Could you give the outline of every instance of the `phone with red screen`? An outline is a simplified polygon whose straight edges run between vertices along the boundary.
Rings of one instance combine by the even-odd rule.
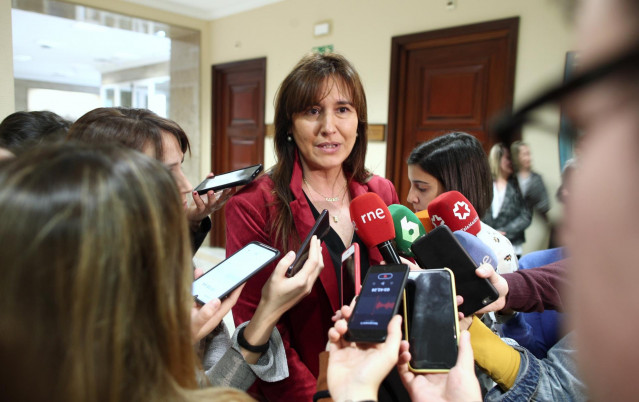
[[[351,316],[348,322],[348,329],[344,337],[348,342],[380,343],[385,341],[387,334],[387,327],[390,320],[397,312],[409,272],[409,266],[402,264],[389,264],[370,267],[362,285],[361,293],[358,297]]]

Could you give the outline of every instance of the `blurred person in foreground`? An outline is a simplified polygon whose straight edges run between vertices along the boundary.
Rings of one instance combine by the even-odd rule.
[[[138,152],[115,145],[90,146],[80,143],[65,143],[55,146],[44,146],[7,161],[0,162],[0,255],[2,280],[0,284],[0,362],[0,388],[8,400],[112,401],[117,400],[211,400],[220,395],[220,400],[249,400],[247,395],[233,391],[212,390],[195,392],[200,386],[211,385],[247,389],[258,377],[267,381],[278,381],[288,376],[282,342],[274,326],[282,314],[309,292],[322,267],[319,241],[313,238],[307,261],[295,278],[285,278],[285,271],[295,258],[292,251],[284,256],[261,291],[261,300],[253,320],[238,326],[231,343],[214,367],[203,373],[192,345],[219,323],[237,300],[241,287],[221,302],[216,299],[197,309],[191,294],[192,274],[187,226],[177,188],[171,173],[158,162]]]

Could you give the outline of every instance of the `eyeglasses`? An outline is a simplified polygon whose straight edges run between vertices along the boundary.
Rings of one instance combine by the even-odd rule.
[[[497,141],[509,145],[513,143],[517,134],[524,124],[535,121],[530,115],[542,106],[552,103],[560,102],[569,96],[589,85],[606,77],[610,74],[632,69],[636,71],[639,65],[639,46],[624,52],[619,56],[613,58],[609,61],[582,72],[567,80],[563,83],[544,92],[540,95],[527,103],[514,113],[505,115],[497,119],[493,127],[493,130]]]

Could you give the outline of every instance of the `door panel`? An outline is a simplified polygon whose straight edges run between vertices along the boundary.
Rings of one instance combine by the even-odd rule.
[[[393,38],[392,50],[387,163],[387,175],[396,185],[399,197],[405,204],[410,184],[407,177],[405,161],[413,148],[420,143],[450,131],[465,131],[477,137],[487,152],[495,141],[491,136],[488,125],[491,118],[503,110],[512,109],[518,18],[485,23],[403,36]]]
[[[241,168],[263,162],[265,125],[264,120],[265,78],[266,58],[258,59],[213,66],[212,75],[213,97],[212,108],[212,171],[217,174]],[[223,208],[212,216],[213,222],[210,239],[210,246],[225,247],[225,222]]]

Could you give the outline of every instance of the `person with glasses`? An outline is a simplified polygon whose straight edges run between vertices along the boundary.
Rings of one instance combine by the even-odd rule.
[[[639,245],[638,231],[639,169],[639,40],[639,2],[635,0],[582,0],[578,5],[576,23],[580,72],[564,84],[549,90],[523,106],[509,118],[498,125],[498,135],[504,142],[512,142],[522,124],[531,121],[531,113],[550,103],[560,103],[580,132],[579,165],[569,179],[570,195],[565,204],[566,215],[561,234],[570,257],[567,273],[571,285],[568,291],[569,311],[574,328],[579,365],[594,400],[636,400],[635,372],[639,351],[634,345],[639,326],[627,315],[639,306],[635,295],[639,272],[636,266],[636,250]]]

